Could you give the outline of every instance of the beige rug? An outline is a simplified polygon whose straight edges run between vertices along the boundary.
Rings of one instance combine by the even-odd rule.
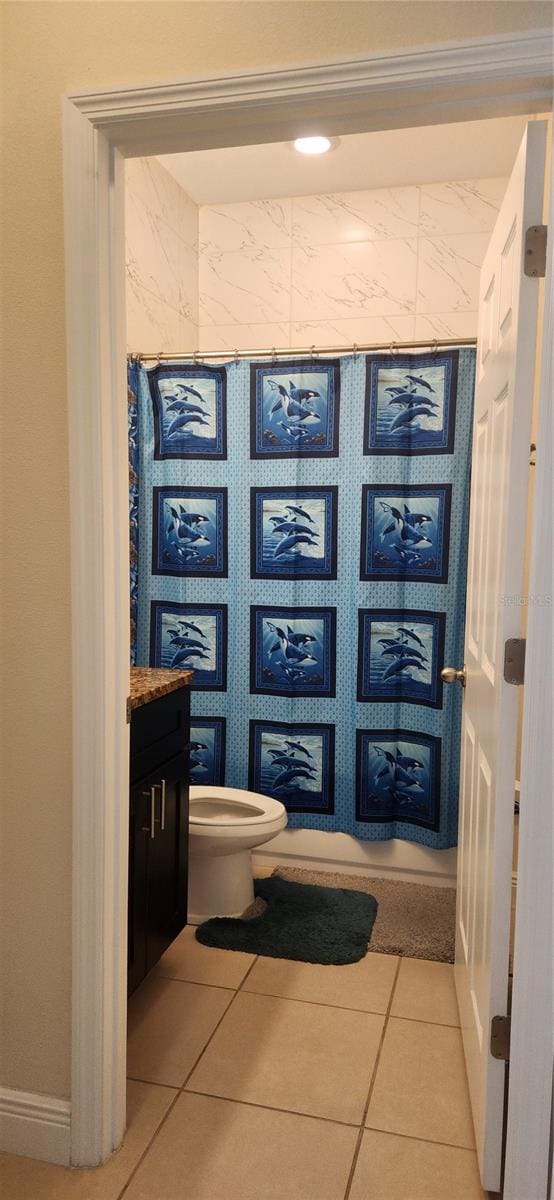
[[[452,963],[454,959],[455,920],[455,889],[430,886],[386,879],[285,867],[277,867],[273,873],[294,882],[358,890],[374,895],[379,907],[368,951]]]

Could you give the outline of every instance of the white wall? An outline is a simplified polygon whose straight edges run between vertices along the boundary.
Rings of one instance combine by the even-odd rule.
[[[499,178],[466,181],[200,207],[199,346],[200,350],[364,343],[370,341],[476,336],[478,273],[507,180]]]
[[[154,158],[126,160],[125,175],[127,342],[129,351],[155,352],[191,351],[197,349],[198,337],[198,207],[173,178]]]
[[[478,272],[505,187],[504,178],[484,179],[198,207],[156,158],[126,161],[126,243],[128,348],[137,351],[225,350],[323,344],[350,345],[357,342],[476,336]]]

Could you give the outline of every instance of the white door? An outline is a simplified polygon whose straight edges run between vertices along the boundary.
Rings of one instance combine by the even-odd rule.
[[[518,687],[504,682],[504,641],[521,635],[529,453],[539,282],[524,274],[525,230],[542,221],[543,185],[546,124],[532,121],[526,131],[481,271],[479,309],[479,332],[473,444],[465,655],[467,678],[463,713],[455,975],[478,1156],[484,1188],[498,1191],[500,1180],[505,1064],[490,1055],[491,1017],[507,1013],[508,970],[516,741],[518,716]]]

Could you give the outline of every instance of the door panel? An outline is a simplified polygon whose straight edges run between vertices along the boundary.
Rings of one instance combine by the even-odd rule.
[[[186,923],[187,905],[188,790],[186,779],[186,761],[182,754],[175,757],[161,767],[156,777],[155,837],[149,841],[148,854],[148,910],[147,971],[155,964]],[[162,814],[162,794],[166,796]]]
[[[187,913],[188,837],[188,787],[186,754],[180,753],[137,782],[130,790],[128,959],[128,991],[130,995],[186,924]],[[162,814],[162,787],[166,795]]]
[[[505,1064],[489,1054],[491,1017],[507,1013],[509,940],[516,740],[518,715],[518,688],[503,681],[503,660],[505,639],[521,636],[521,623],[530,437],[539,282],[524,275],[524,238],[527,227],[541,223],[546,125],[534,121],[528,125],[482,267],[480,289],[478,358],[474,426],[465,657],[467,677],[463,715],[456,951],[456,983],[481,1178],[485,1188],[496,1192],[500,1185]]]

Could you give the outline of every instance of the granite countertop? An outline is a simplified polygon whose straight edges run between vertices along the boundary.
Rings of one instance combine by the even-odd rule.
[[[186,670],[140,667],[131,667],[130,678],[130,694],[127,704],[128,720],[132,711],[152,701],[192,683],[194,673],[190,670]]]

